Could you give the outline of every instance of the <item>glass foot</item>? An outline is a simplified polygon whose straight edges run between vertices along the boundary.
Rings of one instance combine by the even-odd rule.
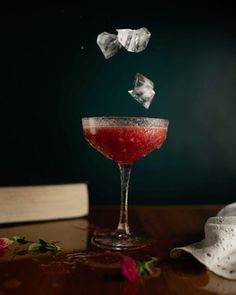
[[[91,243],[96,246],[100,248],[120,251],[121,250],[134,250],[142,248],[147,247],[150,245],[150,241],[144,238],[135,236],[136,235],[130,234],[121,233],[118,231],[106,231],[104,232],[95,232],[91,240]]]

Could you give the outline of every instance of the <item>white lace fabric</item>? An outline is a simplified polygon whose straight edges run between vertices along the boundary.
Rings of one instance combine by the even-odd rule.
[[[182,247],[178,247],[171,250],[170,256],[175,259],[183,257],[188,253],[195,257],[198,261],[205,265],[207,269],[220,276],[232,280],[236,280],[236,203],[228,205],[221,210],[219,212],[216,217],[210,217],[207,221],[205,225],[205,239],[199,242]]]

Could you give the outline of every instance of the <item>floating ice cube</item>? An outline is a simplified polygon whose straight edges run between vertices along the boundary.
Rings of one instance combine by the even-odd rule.
[[[117,29],[118,35],[118,40],[124,48],[125,47],[128,51],[133,52],[140,52],[144,50],[147,46],[148,43],[151,36],[151,34],[148,30],[148,29],[144,27],[136,30],[126,29]]]
[[[108,59],[117,53],[117,52],[121,47],[121,45],[118,40],[116,35],[105,32],[102,33],[97,36],[97,43],[103,54],[106,59]]]
[[[152,101],[155,94],[154,87],[154,83],[150,80],[141,74],[137,73],[135,77],[134,83],[134,87],[133,89],[128,91],[132,97],[133,97],[141,104],[147,109],[148,109]]]
[[[146,86],[142,86],[138,88],[133,90],[128,91],[133,97],[147,109],[148,109],[152,101],[155,94],[155,91],[151,88]]]
[[[154,88],[154,84],[151,80],[139,73],[137,73],[134,80],[134,88],[135,88],[139,87],[143,85],[148,86],[152,88]]]

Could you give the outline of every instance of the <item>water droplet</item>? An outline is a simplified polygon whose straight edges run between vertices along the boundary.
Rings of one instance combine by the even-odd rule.
[[[211,257],[211,254],[210,253],[206,253],[207,256]]]

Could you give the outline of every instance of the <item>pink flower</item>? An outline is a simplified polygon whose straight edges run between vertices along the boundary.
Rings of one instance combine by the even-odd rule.
[[[131,257],[124,257],[120,262],[121,271],[123,276],[130,282],[134,282],[138,280],[139,278],[139,272],[135,262]]]
[[[12,245],[13,241],[7,238],[3,237],[1,238],[0,239],[0,251],[4,249],[5,248],[7,248],[11,243]]]

